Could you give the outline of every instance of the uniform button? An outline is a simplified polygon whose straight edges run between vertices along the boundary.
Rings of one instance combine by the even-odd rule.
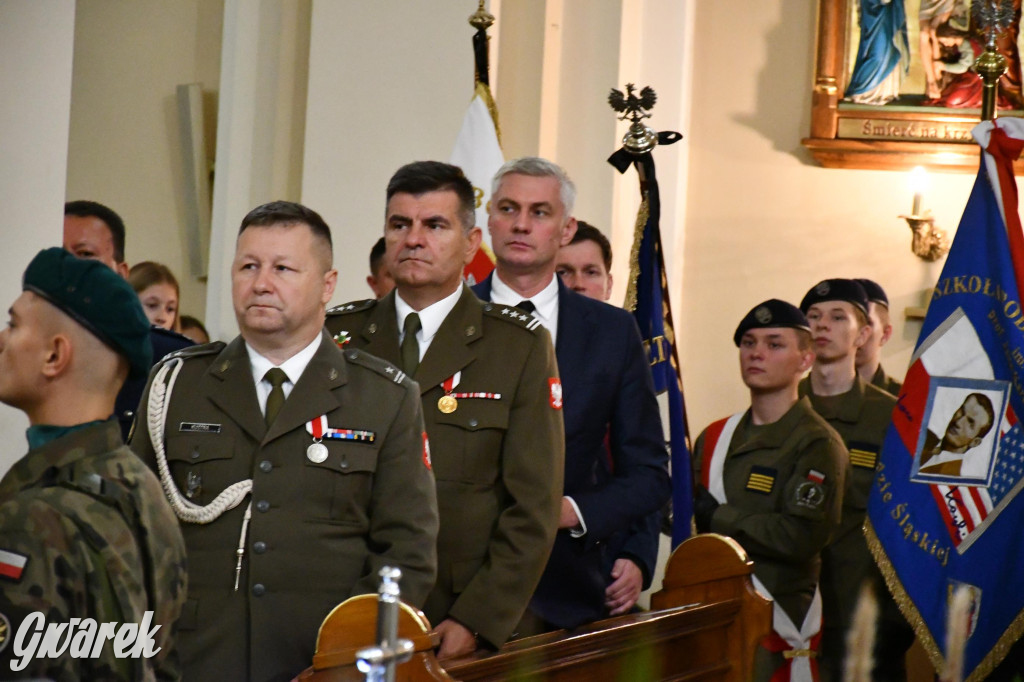
[[[469,426],[471,427],[475,427],[478,425],[478,421],[474,418],[471,418],[468,422]]]
[[[257,597],[263,596],[266,592],[266,589],[264,585],[260,583],[258,583],[252,586],[252,594]]]
[[[191,458],[194,460],[199,458],[200,454],[198,450],[194,449],[191,454]]]
[[[262,541],[258,541],[253,543],[253,549],[254,553],[259,554],[265,553],[266,549],[266,543]]]
[[[269,502],[265,500],[261,500],[257,502],[256,507],[259,512],[265,512],[269,510],[270,506]]]
[[[268,460],[264,460],[259,463],[259,467],[262,472],[267,473],[272,471],[273,467],[272,463]]]
[[[490,303],[488,303],[484,305],[484,310],[489,312],[490,311],[494,308],[493,307]]]

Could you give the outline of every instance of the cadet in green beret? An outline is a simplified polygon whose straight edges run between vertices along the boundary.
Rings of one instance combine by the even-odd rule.
[[[164,498],[159,481],[123,443],[117,421],[112,417],[116,397],[126,376],[144,376],[150,363],[149,324],[129,283],[101,263],[79,259],[57,247],[38,254],[24,274],[23,292],[10,308],[8,326],[0,334],[0,400],[27,414],[29,451],[0,481],[0,679],[23,678],[130,680],[179,678],[173,629],[186,599],[185,546],[174,515]],[[12,638],[28,644],[36,630],[71,621],[71,629],[65,635],[93,654],[74,656],[75,647],[66,647],[58,657],[30,645],[19,651]],[[117,657],[115,643],[95,636],[96,623],[141,624],[131,643],[140,642],[139,656]]]
[[[775,298],[755,306],[740,322],[733,339],[739,350],[741,376],[750,393],[750,408],[712,424],[699,435],[694,450],[699,478],[693,514],[699,532],[714,532],[733,537],[753,559],[757,588],[775,601],[772,635],[763,642],[756,655],[752,680],[769,681],[789,661],[809,672],[821,621],[821,598],[819,594],[820,553],[839,524],[846,469],[846,452],[837,433],[812,409],[807,399],[798,397],[798,381],[815,360],[807,321],[800,309]]]
[[[862,379],[896,396],[901,388],[901,382],[885,373],[880,361],[881,349],[891,338],[893,330],[890,318],[889,303],[886,293],[880,285],[869,279],[860,278],[854,280],[863,286],[868,298],[868,317],[871,333],[866,343],[857,349],[856,358],[857,372]]]
[[[868,317],[868,297],[862,285],[853,279],[828,279],[818,283],[802,298],[801,307],[809,320],[817,356],[810,375],[800,383],[800,394],[809,398],[812,406],[842,437],[849,453],[850,474],[844,496],[841,527],[823,553],[822,584],[825,625],[822,641],[822,680],[840,680],[845,654],[845,641],[863,581],[871,581],[882,613],[879,635],[876,639],[874,679],[904,679],[903,655],[913,640],[913,634],[899,615],[868,549],[862,528],[876,465],[896,401],[895,397],[858,376],[855,366],[856,350],[866,343],[871,333]]]

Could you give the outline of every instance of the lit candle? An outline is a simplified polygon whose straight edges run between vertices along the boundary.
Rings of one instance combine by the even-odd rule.
[[[912,216],[917,216],[921,214],[921,208],[923,192],[927,184],[927,172],[923,167],[917,166],[911,171],[910,178],[910,183],[913,193]]]

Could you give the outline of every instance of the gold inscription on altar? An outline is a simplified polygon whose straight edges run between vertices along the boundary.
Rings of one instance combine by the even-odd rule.
[[[971,141],[970,131],[977,122],[952,123],[887,119],[866,119],[840,118],[839,123],[839,137],[850,139],[892,140],[901,141],[960,142],[966,143]]]

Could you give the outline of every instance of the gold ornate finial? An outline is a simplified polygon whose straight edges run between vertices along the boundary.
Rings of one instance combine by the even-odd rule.
[[[485,0],[479,0],[478,10],[468,18],[469,24],[478,30],[487,30],[495,21],[495,17],[485,9]]]
[[[608,97],[608,102],[612,109],[622,114],[618,120],[632,120],[629,130],[623,138],[623,145],[630,153],[641,154],[651,151],[658,141],[657,134],[653,129],[640,123],[643,119],[650,118],[650,111],[658,100],[655,91],[647,85],[641,89],[638,97],[635,93],[635,87],[633,83],[626,83],[626,94],[619,90],[613,88]]]
[[[1007,60],[996,48],[997,39],[1013,23],[1014,13],[1013,0],[977,0],[971,5],[972,19],[986,39],[986,49],[974,64],[974,69],[983,80],[982,120],[993,120],[996,116],[996,106],[997,84],[1007,67]]]

